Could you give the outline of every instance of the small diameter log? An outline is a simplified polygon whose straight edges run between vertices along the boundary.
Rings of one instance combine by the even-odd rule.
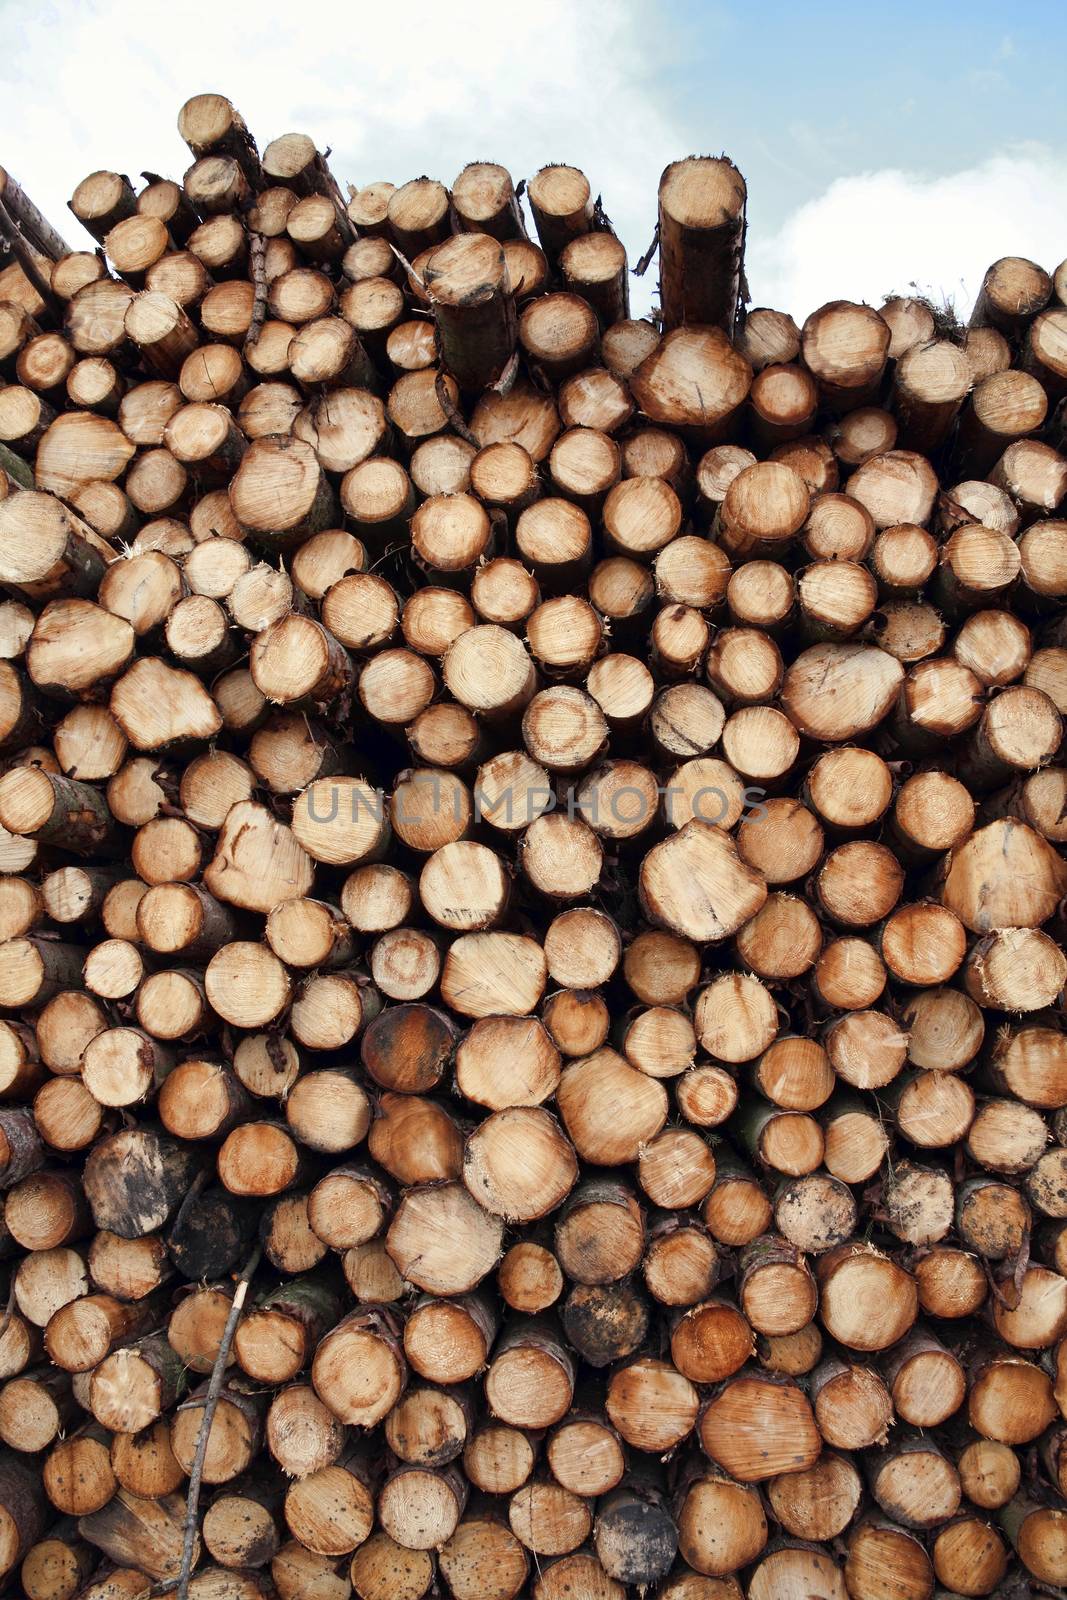
[[[779,444],[809,433],[817,411],[818,393],[815,381],[799,364],[765,366],[757,374],[748,398],[752,416],[752,431],[761,448],[768,451]]]
[[[646,1481],[636,1476],[630,1486],[623,1486],[602,1498],[598,1505],[594,1535],[594,1547],[605,1572],[619,1582],[645,1585],[664,1575],[674,1560],[678,1543],[678,1533],[661,1491],[650,1476]]]
[[[742,287],[746,189],[742,176],[727,158],[692,158],[669,165],[659,182],[660,295],[667,329],[686,323],[713,324],[732,334]]]
[[[266,1442],[272,1456],[289,1477],[301,1480],[335,1463],[343,1452],[346,1435],[346,1429],[318,1398],[308,1384],[296,1383],[280,1390],[271,1402],[266,1424]]]
[[[894,376],[893,406],[899,424],[898,441],[901,447],[930,455],[943,443],[971,384],[971,372],[963,351],[946,339],[914,344],[897,361]]]
[[[562,280],[567,289],[583,297],[594,307],[603,328],[608,329],[627,318],[629,306],[626,251],[620,240],[611,232],[595,231],[579,235],[563,248],[559,263]]]
[[[814,1281],[801,1254],[785,1240],[765,1236],[749,1245],[742,1254],[739,1287],[739,1302],[750,1324],[758,1333],[774,1336],[796,1332],[810,1321],[814,1313],[817,1295]]]
[[[89,1400],[92,1413],[103,1426],[117,1433],[136,1433],[149,1426],[165,1411],[170,1409],[177,1394],[181,1365],[176,1353],[166,1340],[157,1335],[143,1340],[140,1344],[124,1348],[105,1358],[94,1371],[90,1383]]]
[[[499,240],[520,238],[524,231],[518,202],[510,173],[503,166],[486,162],[472,162],[466,166],[453,183],[451,192],[452,206],[463,231],[487,234]]]
[[[225,1569],[264,1567],[278,1551],[280,1539],[274,1515],[277,1498],[271,1488],[252,1484],[242,1491],[219,1495],[205,1514],[203,1524],[203,1539],[209,1554]]]
[[[528,1428],[545,1427],[559,1421],[569,1408],[574,1389],[574,1368],[570,1357],[548,1324],[534,1319],[520,1320],[511,1324],[497,1342],[485,1381],[486,1397],[495,1415],[513,1426]]]
[[[222,1390],[208,1430],[202,1477],[204,1482],[214,1484],[230,1482],[248,1468],[260,1443],[264,1405],[262,1399],[239,1387],[237,1380],[231,1379]],[[189,1473],[192,1467],[206,1402],[207,1384],[195,1388],[176,1416],[171,1431],[172,1450],[183,1471]]]
[[[456,235],[428,256],[423,277],[433,307],[442,361],[463,391],[485,389],[500,375],[514,348],[516,333],[514,304],[510,295],[503,249],[488,234],[468,233]]]
[[[590,232],[593,220],[593,203],[588,179],[578,169],[562,165],[551,165],[543,168],[528,181],[527,194],[541,246],[552,267],[570,240]]]
[[[251,1310],[244,1314],[235,1336],[234,1350],[238,1363],[250,1378],[275,1386],[294,1378],[305,1365],[323,1332],[335,1322],[339,1304],[327,1287],[311,1278],[293,1280],[269,1293]]]
[[[743,327],[738,331],[737,342],[757,373],[770,365],[792,362],[799,355],[800,335],[793,318],[786,313],[762,307],[746,310]]]
[[[574,1550],[584,1542],[592,1530],[592,1513],[583,1500],[555,1483],[535,1481],[523,1485],[512,1498],[509,1506],[508,1517],[511,1528],[522,1545],[536,1556],[555,1556]]]
[[[6,1576],[24,1557],[29,1549],[43,1534],[45,1527],[45,1500],[37,1475],[14,1455],[6,1452],[0,1464],[0,1571]]]
[[[1014,1497],[999,1513],[998,1520],[1028,1573],[1041,1583],[1062,1584],[1067,1567],[1063,1554],[1065,1515],[1061,1509],[1032,1500],[1024,1492]]]
[[[824,1440],[832,1446],[845,1449],[866,1449],[875,1444],[885,1444],[894,1416],[893,1403],[886,1385],[873,1369],[831,1357],[819,1364],[811,1375],[810,1388],[817,1423]]]

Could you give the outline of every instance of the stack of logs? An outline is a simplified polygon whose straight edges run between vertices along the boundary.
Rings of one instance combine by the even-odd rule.
[[[27,1600],[133,1600],[174,1591],[207,1600],[626,1600],[896,1600],[1046,1593],[1067,1582],[1067,1043],[1063,1017],[1067,818],[1067,520],[1067,272],[1008,257],[991,266],[967,330],[919,299],[826,304],[805,321],[744,305],[745,182],[726,158],[676,161],[659,185],[660,312],[629,318],[627,255],[581,171],[550,164],[519,188],[500,165],[341,193],[323,155],[300,133],[258,147],[228,100],[200,94],[178,118],[193,159],[181,182],[98,171],[77,185],[70,209],[102,248],[71,250],[10,176],[0,172],[0,223],[11,259],[0,275],[0,1097],[0,1256],[0,1573]]]

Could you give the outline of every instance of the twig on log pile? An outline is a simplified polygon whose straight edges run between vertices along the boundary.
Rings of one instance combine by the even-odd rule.
[[[262,1256],[262,1247],[257,1245],[240,1273],[203,1404],[203,1410],[191,1472],[186,1502],[181,1565],[178,1578],[155,1586],[150,1592],[153,1597],[177,1591],[178,1600],[187,1600],[198,1530],[199,1503],[204,1465],[213,1421],[223,1384],[231,1347],[250,1284]]]

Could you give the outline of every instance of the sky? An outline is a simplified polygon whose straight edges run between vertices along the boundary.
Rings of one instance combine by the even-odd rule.
[[[0,158],[76,249],[89,243],[65,205],[79,179],[97,167],[180,176],[191,159],[175,130],[178,107],[194,92],[221,91],[238,106],[262,147],[281,132],[304,131],[326,150],[341,186],[429,174],[449,183],[470,160],[499,160],[518,181],[552,160],[582,167],[635,262],[652,239],[658,178],[667,162],[692,153],[729,153],[748,183],[748,276],[754,304],[780,307],[800,319],[829,299],[880,301],[888,294],[920,291],[967,314],[988,262],[1004,254],[1028,255],[1050,269],[1067,255],[1067,120],[1060,69],[1067,44],[1067,6],[1039,0],[1015,11],[980,0],[968,5],[910,0],[877,11],[851,3],[702,4],[692,0],[549,0],[523,7],[510,0],[345,0],[214,0],[56,0],[0,0],[7,49],[0,65]],[[635,315],[646,311],[655,293],[655,266],[631,287]]]

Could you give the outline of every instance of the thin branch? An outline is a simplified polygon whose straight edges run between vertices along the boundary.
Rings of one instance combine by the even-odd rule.
[[[212,1423],[222,1389],[231,1346],[250,1283],[261,1259],[262,1247],[257,1244],[240,1274],[206,1393],[188,1489],[181,1565],[178,1580],[169,1587],[177,1588],[178,1600],[187,1600],[198,1527],[199,1503],[203,1471]]]
[[[207,1170],[203,1169],[196,1175],[180,1206],[171,1228],[171,1238],[178,1234],[187,1211],[207,1182],[208,1176]],[[179,807],[164,805],[160,809],[165,811],[170,815],[179,817],[186,821],[184,813]]]
[[[331,149],[329,146],[324,153],[316,152],[315,166],[326,185],[338,215],[338,225],[342,232],[347,231],[348,237],[345,242],[349,242],[355,235],[348,215],[347,206],[339,186],[328,164]]]
[[[63,306],[51,289],[49,282],[44,278],[33,251],[11,218],[5,205],[0,200],[0,232],[26,278],[45,305],[61,326],[63,321]]]
[[[390,248],[412,280],[420,286],[432,300],[432,291],[423,276],[397,247],[390,242]]]
[[[657,222],[652,240],[648,248],[631,271],[633,276],[642,277],[647,270],[659,246],[660,234],[659,225]]]
[[[478,440],[467,426],[462,416],[453,402],[444,379],[443,369],[438,369],[435,380],[435,391],[438,401],[454,432],[477,449],[481,448]]]
[[[613,223],[603,207],[602,198],[599,194],[594,203],[592,226],[592,231],[603,232],[614,232]]]
[[[505,397],[510,394],[518,375],[519,369],[519,355],[517,350],[513,352],[498,378],[490,387],[490,391]]]

